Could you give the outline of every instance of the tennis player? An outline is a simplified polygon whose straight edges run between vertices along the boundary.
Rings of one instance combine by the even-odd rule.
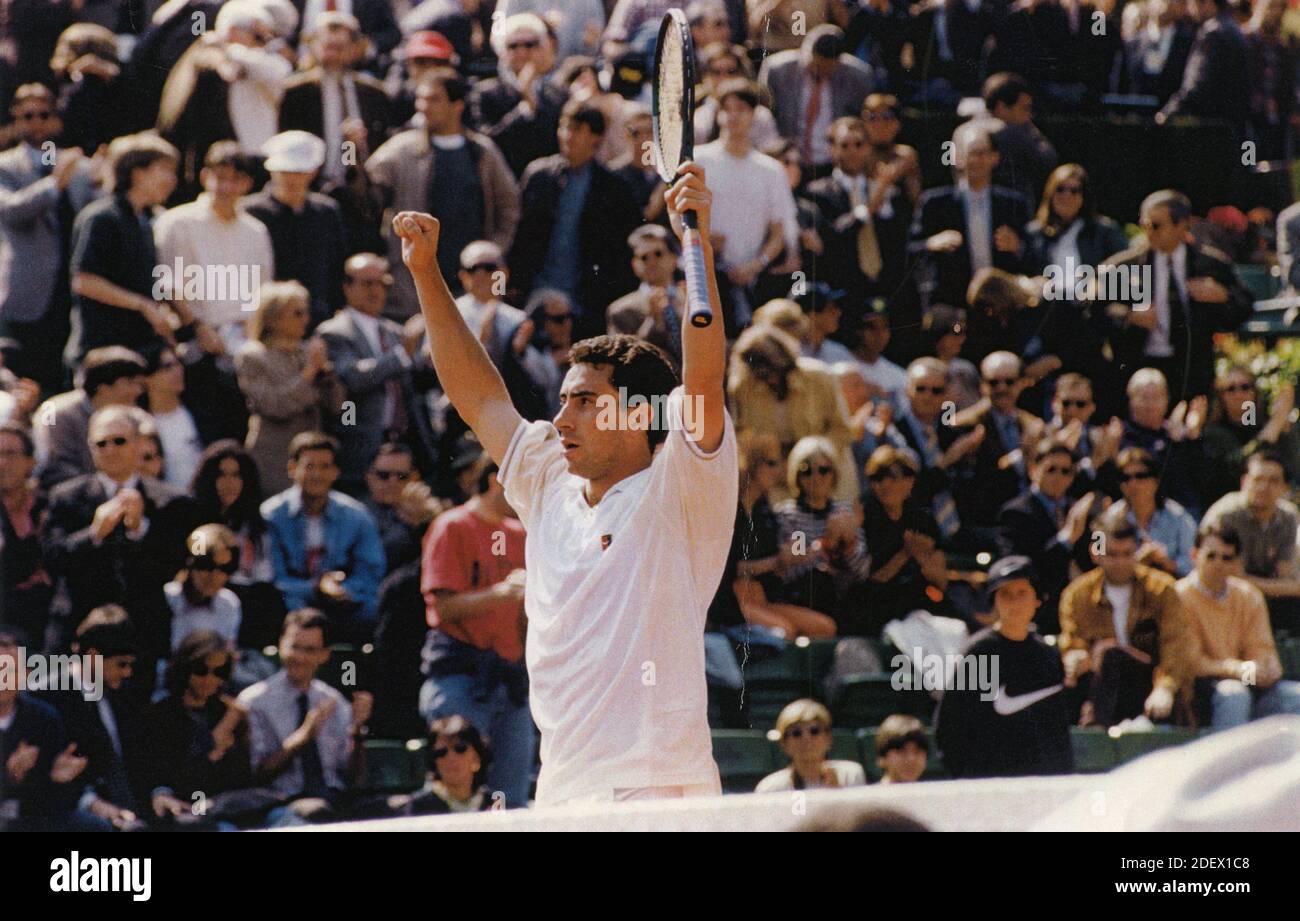
[[[709,238],[710,195],[701,166],[688,163],[666,196],[675,232],[682,235],[682,213],[694,209],[703,243],[714,323],[702,329],[683,322],[681,382],[661,349],[631,336],[602,336],[575,343],[560,394],[561,409],[553,421],[525,422],[515,409],[500,374],[457,310],[437,263],[439,222],[427,214],[402,212],[393,219],[405,262],[415,282],[438,378],[451,402],[496,462],[506,497],[527,530],[525,607],[528,619],[526,650],[532,713],[541,734],[541,771],[536,792],[538,805],[662,798],[721,793],[707,720],[703,626],[728,554],[737,502],[738,476],[735,433],[724,402],[725,343]]]

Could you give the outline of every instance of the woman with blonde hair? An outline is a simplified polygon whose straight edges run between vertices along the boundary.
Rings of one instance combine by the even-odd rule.
[[[860,524],[860,515],[852,501],[835,501],[839,475],[834,460],[834,448],[828,439],[814,436],[801,439],[792,449],[786,462],[787,486],[792,496],[776,506],[781,546],[790,546],[794,558],[783,575],[785,600],[834,616],[840,613],[840,601],[850,596],[853,586],[869,578],[870,569],[865,540]]]
[[[791,547],[779,543],[779,526],[768,500],[768,494],[783,473],[778,441],[770,434],[747,431],[738,433],[738,454],[740,478],[739,505],[728,566],[710,611],[710,619],[716,627],[739,626],[743,623],[758,625],[780,632],[788,641],[800,636],[818,638],[835,636],[836,628],[832,618],[811,609],[784,603],[781,576],[795,560]]]
[[[800,699],[789,704],[781,711],[776,724],[782,750],[790,760],[789,766],[765,777],[754,790],[759,793],[818,788],[834,788],[867,785],[863,765],[853,761],[827,759],[833,741],[831,715],[824,705],[811,699]]]
[[[332,368],[324,339],[306,336],[309,319],[309,297],[306,287],[292,281],[262,284],[259,305],[249,323],[249,340],[234,357],[238,382],[248,404],[250,419],[245,446],[256,463],[264,492],[270,496],[291,486],[287,471],[288,445],[297,433],[322,429],[326,419],[337,420],[345,393]]]
[[[832,456],[838,470],[836,499],[852,500],[856,494],[856,475],[850,450],[852,435],[846,406],[837,380],[821,363],[800,357],[798,341],[774,326],[759,323],[740,334],[732,353],[727,385],[731,413],[736,429],[768,432],[778,439],[783,457],[797,441],[805,437],[820,436],[830,440]],[[773,489],[773,499],[780,499],[789,496],[784,484],[778,483]]]

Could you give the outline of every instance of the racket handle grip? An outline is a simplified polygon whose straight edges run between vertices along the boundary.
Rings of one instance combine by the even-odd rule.
[[[701,237],[697,227],[697,215],[692,211],[688,211],[683,215],[686,231],[683,235],[683,267],[686,283],[689,321],[693,326],[701,328],[709,326],[714,319],[709,297],[709,287]]]

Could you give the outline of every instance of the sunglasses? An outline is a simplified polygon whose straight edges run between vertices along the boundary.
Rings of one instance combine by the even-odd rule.
[[[901,479],[914,479],[916,476],[915,472],[907,469],[892,468],[885,470],[879,471],[868,476],[869,482],[878,483],[888,480]]]
[[[798,727],[794,727],[787,731],[785,735],[785,739],[800,739],[805,733],[811,738],[816,738],[822,735],[826,731],[819,725],[815,724],[806,728]]]
[[[191,571],[204,572],[220,571],[230,575],[238,571],[239,561],[233,558],[225,564],[217,564],[211,557],[197,557],[187,566]]]
[[[411,473],[403,471],[377,470],[372,470],[371,473],[380,480],[386,482],[394,478],[400,481],[405,481],[410,478]]]
[[[232,670],[232,664],[228,659],[226,664],[219,666],[214,669],[207,666],[206,663],[197,663],[192,666],[190,670],[191,676],[198,677],[206,677],[210,675],[214,675],[222,679],[227,679],[231,676]]]
[[[541,43],[537,40],[524,40],[508,43],[506,47],[511,51],[525,49],[536,49]]]
[[[114,437],[97,440],[93,443],[98,450],[103,450],[110,446],[121,447],[127,445],[130,439],[124,436],[114,436]]]
[[[945,393],[947,389],[946,386],[927,386],[919,385],[915,387],[916,394],[924,394],[941,395]]]
[[[459,755],[465,754],[469,749],[469,745],[464,742],[458,742],[449,747],[441,746],[433,749],[432,754],[434,760],[439,760],[446,756],[453,751]]]
[[[1085,408],[1091,404],[1091,400],[1075,399],[1062,399],[1061,402],[1063,408],[1076,408],[1081,409]]]
[[[814,466],[807,464],[802,464],[798,469],[798,474],[800,477],[812,475],[814,473],[824,476],[829,475],[834,472],[834,467],[827,465],[820,465]]]
[[[984,382],[992,388],[1005,387],[1009,388],[1018,383],[1019,378],[1013,377],[1008,378],[985,378]]]
[[[1148,471],[1142,471],[1144,472],[1122,474],[1120,478],[1121,483],[1154,479],[1154,474]]]
[[[494,272],[500,270],[500,265],[493,262],[476,263],[465,270],[470,273],[483,272]]]

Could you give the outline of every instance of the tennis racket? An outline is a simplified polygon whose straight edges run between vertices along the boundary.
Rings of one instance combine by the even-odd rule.
[[[653,92],[653,133],[656,168],[663,181],[671,185],[684,161],[689,160],[693,155],[694,73],[694,51],[688,22],[681,10],[673,9],[666,13],[660,27],[655,53]],[[696,327],[708,327],[713,321],[702,245],[696,211],[687,211],[682,214],[685,230],[683,237],[683,263],[686,280],[689,322]]]

